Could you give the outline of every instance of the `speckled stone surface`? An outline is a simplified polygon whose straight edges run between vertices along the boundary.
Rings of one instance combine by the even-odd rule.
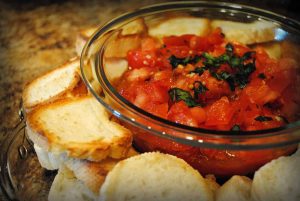
[[[98,1],[92,0],[86,1],[32,0],[25,1],[18,0],[14,1],[0,1],[0,104],[0,143],[14,126],[18,121],[18,117],[17,113],[23,88],[27,82],[62,63],[75,55],[75,45],[76,33],[80,30],[93,25],[99,25],[114,17],[123,13],[145,5],[166,1],[167,0],[120,0]],[[270,6],[284,14],[295,15],[287,11],[292,1],[271,1],[256,1],[258,6],[270,8]],[[5,199],[0,190],[0,201]],[[252,1],[243,1],[243,3],[248,3]],[[263,2],[267,3],[261,4]]]
[[[1,71],[0,76],[0,143],[11,131],[11,130],[18,121],[18,112],[22,91],[26,83],[38,76],[71,58],[76,55],[75,50],[75,41],[77,32],[82,29],[92,26],[101,24],[123,13],[145,5],[164,1],[152,0],[141,1],[137,0],[123,1],[110,0],[110,1],[43,1],[0,2],[0,67]],[[3,195],[0,191],[0,200],[5,200]]]

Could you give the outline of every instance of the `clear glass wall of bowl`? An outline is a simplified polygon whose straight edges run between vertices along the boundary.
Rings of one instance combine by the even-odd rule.
[[[248,132],[216,131],[193,128],[173,123],[152,115],[134,105],[122,97],[117,91],[115,86],[123,72],[129,68],[126,62],[126,53],[130,50],[140,47],[142,39],[148,35],[147,31],[136,28],[137,24],[146,27],[156,26],[166,19],[178,16],[191,16],[213,20],[239,21],[246,24],[257,21],[265,21],[275,25],[272,31],[274,35],[273,42],[279,45],[282,49],[282,56],[292,56],[299,63],[297,53],[299,49],[299,23],[276,14],[250,7],[222,3],[196,2],[184,2],[175,4],[167,4],[144,8],[133,13],[126,14],[109,22],[98,30],[87,43],[83,52],[81,60],[81,66],[84,79],[93,94],[110,112],[121,120],[122,124],[130,129],[134,135],[134,146],[141,151],[160,151],[173,154],[184,159],[204,174],[211,173],[221,177],[236,174],[244,175],[252,172],[267,162],[282,155],[291,154],[296,148],[300,138],[299,120],[286,126],[269,130]],[[300,90],[296,89],[295,94]]]

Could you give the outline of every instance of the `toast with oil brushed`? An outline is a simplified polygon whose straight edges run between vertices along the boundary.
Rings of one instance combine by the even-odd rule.
[[[213,193],[203,177],[183,160],[173,156],[156,152],[146,153],[131,157],[120,162],[109,172],[100,190],[100,201],[119,201],[124,200],[139,201],[143,200],[144,201],[180,201],[184,200],[189,201],[213,201]]]
[[[100,161],[108,157],[115,158],[120,158],[125,157],[130,147],[131,147],[132,135],[129,130],[113,121],[110,121],[108,112],[105,109],[94,97],[88,96],[84,96],[82,97],[68,98],[56,101],[39,107],[27,114],[27,133],[29,137],[37,146],[46,151],[56,154],[66,154],[67,157],[90,160],[93,161]]]
[[[277,25],[270,22],[264,21],[264,20],[247,23],[238,22],[221,20],[213,20],[211,23],[211,28],[214,29],[218,27],[223,31],[221,32],[225,34],[225,38],[229,40],[230,41],[235,41],[246,45],[266,42],[273,41],[275,38],[275,33],[277,26]]]
[[[54,69],[35,79],[26,85],[24,89],[22,98],[23,100],[23,106],[25,111],[29,111],[35,107],[39,105],[45,104],[55,100],[63,97],[72,96],[76,94],[83,94],[87,92],[87,91],[81,79],[79,71],[79,58],[73,58],[62,65]]]

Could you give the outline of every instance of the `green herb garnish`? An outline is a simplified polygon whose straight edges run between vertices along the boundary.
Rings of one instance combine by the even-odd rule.
[[[257,121],[263,122],[266,121],[271,121],[274,119],[272,117],[264,116],[258,116],[254,119]]]
[[[241,130],[239,125],[236,124],[229,130],[234,131],[240,131]]]
[[[205,67],[197,67],[192,71],[189,72],[192,73],[197,73],[200,77],[204,72],[206,70],[208,69]]]
[[[194,107],[199,105],[194,99],[191,94],[187,91],[183,90],[179,88],[173,88],[168,91],[168,92],[170,99],[172,103],[182,101],[184,101],[188,107]]]
[[[194,64],[201,60],[200,56],[197,55],[193,57],[179,58],[173,55],[171,55],[168,60],[169,60],[170,63],[173,69],[177,67],[179,64],[180,66],[180,64],[185,66],[186,65],[190,63],[190,64]]]
[[[263,79],[267,78],[266,77],[264,73],[260,73],[258,76],[258,78]]]
[[[196,100],[199,96],[199,95],[204,93],[209,90],[208,89],[208,88],[199,81],[195,81],[193,85],[194,85],[193,89],[194,93],[194,97]]]

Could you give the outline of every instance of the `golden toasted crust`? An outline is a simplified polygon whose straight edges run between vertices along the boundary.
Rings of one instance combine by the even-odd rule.
[[[79,58],[75,57],[58,67],[48,72],[26,84],[23,93],[22,97],[23,101],[23,106],[26,111],[28,111],[39,105],[45,104],[60,98],[67,96],[69,92],[73,93],[77,91],[72,92],[73,89],[79,89],[77,87],[84,88],[81,79],[79,71]],[[70,81],[64,88],[57,89],[57,92],[50,92],[50,94],[43,91],[43,87],[61,87],[59,86],[55,86],[55,83],[51,84],[51,82],[57,81],[55,80],[60,78],[58,74],[64,71],[67,71],[64,73],[70,73],[68,74]],[[36,99],[37,96],[40,96],[40,98]],[[79,91],[82,92],[83,90]],[[39,89],[41,90],[36,90]]]
[[[93,97],[85,96],[81,97],[63,99],[38,107],[27,115],[28,136],[32,141],[45,150],[55,153],[62,153],[66,152],[69,157],[82,159],[86,159],[94,161],[99,161],[104,159],[109,156],[113,158],[121,158],[126,155],[131,145],[132,136],[130,131],[117,123],[109,121],[109,116],[105,109],[100,106]],[[90,106],[87,102],[91,101],[93,106]],[[92,124],[86,125],[90,120]],[[92,109],[88,107],[97,107]]]

